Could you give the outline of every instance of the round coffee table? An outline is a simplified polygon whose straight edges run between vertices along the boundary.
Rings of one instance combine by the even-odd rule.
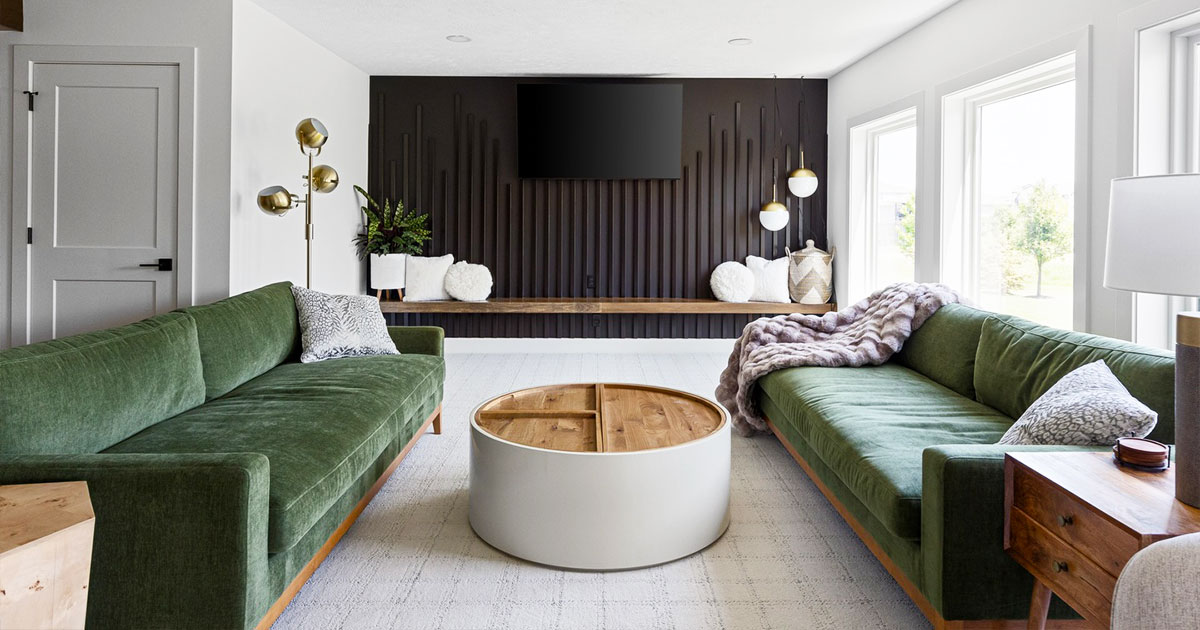
[[[471,434],[469,521],[479,537],[501,551],[535,562],[565,568],[599,570],[627,569],[663,563],[694,553],[715,541],[728,528],[730,485],[730,426],[725,409],[707,399],[677,390],[643,385],[589,383],[536,387],[506,394],[483,403],[472,413]]]

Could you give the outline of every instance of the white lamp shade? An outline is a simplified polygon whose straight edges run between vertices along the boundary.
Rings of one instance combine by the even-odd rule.
[[[1200,259],[1196,255],[1196,247],[1200,239],[1200,174],[1187,174],[1120,178],[1112,180],[1111,189],[1104,286],[1111,289],[1181,296],[1200,296]]]
[[[384,255],[370,254],[370,282],[371,288],[384,290],[405,288],[405,279],[407,254],[390,254]]]
[[[760,223],[765,230],[772,231],[778,231],[787,226],[790,217],[788,211],[783,208],[782,204],[773,204],[780,207],[776,209],[763,210],[759,212]]]
[[[815,175],[805,175],[801,176],[793,176],[788,178],[788,187],[790,192],[794,195],[801,198],[807,198],[814,194],[818,187],[819,181]]]

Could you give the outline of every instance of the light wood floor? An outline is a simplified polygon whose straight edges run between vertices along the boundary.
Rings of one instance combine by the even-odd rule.
[[[654,384],[712,397],[726,354],[479,354],[453,354],[448,357],[443,434],[424,437],[275,624],[278,629],[554,629],[784,629],[841,630],[846,628],[925,629],[929,624],[808,479],[774,437],[733,438],[732,523],[728,533],[705,551],[669,564],[632,571],[597,573],[554,570],[504,556],[476,538],[467,523],[468,415],[479,402],[516,389],[551,383],[608,381]]]

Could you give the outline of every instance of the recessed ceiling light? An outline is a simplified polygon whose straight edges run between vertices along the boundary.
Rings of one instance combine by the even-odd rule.
[[[739,38],[735,38],[728,40],[728,44],[735,46],[746,46],[752,44],[753,40],[749,38],[741,37]]]
[[[445,38],[449,41],[456,43],[466,43],[472,41],[470,37],[463,35],[450,35]]]

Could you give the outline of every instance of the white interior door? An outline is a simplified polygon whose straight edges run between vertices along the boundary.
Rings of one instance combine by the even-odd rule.
[[[31,86],[37,93],[29,119],[28,188],[31,241],[28,253],[28,341],[34,342],[127,323],[176,308],[177,298],[180,131],[180,68],[176,65],[76,63],[32,63]]]

